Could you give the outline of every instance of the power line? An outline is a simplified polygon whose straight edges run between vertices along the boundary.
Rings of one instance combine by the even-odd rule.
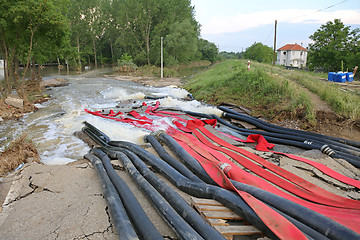
[[[319,12],[333,7],[348,1],[349,0],[345,0],[336,4],[331,5],[323,9],[321,9],[315,12]]]
[[[274,31],[274,27],[273,29],[272,27],[270,32],[263,42],[265,45],[266,40],[267,41]]]
[[[290,21],[296,19],[306,16],[311,15],[318,12],[322,12],[323,11],[334,7],[341,4],[346,2],[350,0],[344,0],[342,1],[337,3],[329,6],[322,9],[320,9],[311,13],[306,14],[292,18],[284,20],[282,20],[282,22],[286,21]]]

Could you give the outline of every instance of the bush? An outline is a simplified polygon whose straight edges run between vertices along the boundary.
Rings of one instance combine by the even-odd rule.
[[[118,59],[117,62],[117,66],[116,71],[123,72],[131,72],[136,70],[137,68],[137,66],[133,61],[132,57],[126,53],[124,53],[121,57],[121,59]]]

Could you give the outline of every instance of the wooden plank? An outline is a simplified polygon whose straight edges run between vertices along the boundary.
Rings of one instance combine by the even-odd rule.
[[[207,205],[222,206],[222,204],[215,200],[211,199],[204,199],[193,197],[191,197],[191,204],[194,205],[194,204],[199,205]]]
[[[258,229],[251,225],[245,220],[220,203],[214,200],[191,197],[191,203],[192,207],[196,209],[208,223],[214,227],[227,239],[232,240],[234,236],[239,235],[244,235],[242,236],[258,234],[263,235]]]
[[[223,235],[249,235],[262,234],[256,227],[248,225],[249,226],[230,226],[232,225],[227,226],[223,226],[219,225],[221,226],[213,226]]]
[[[228,221],[224,219],[214,219],[208,218],[210,219],[205,219],[213,226],[215,226],[219,225],[226,226],[230,224],[226,222]]]
[[[230,212],[232,211],[228,208],[222,205],[222,206],[206,205],[198,205],[197,208],[202,211],[221,211]]]
[[[229,212],[215,211],[202,211],[201,214],[207,218],[223,219],[236,220],[241,220],[241,219],[238,215],[233,212]]]

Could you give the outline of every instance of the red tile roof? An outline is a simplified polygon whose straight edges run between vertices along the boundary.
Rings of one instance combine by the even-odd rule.
[[[278,51],[285,51],[290,50],[299,51],[303,50],[301,51],[308,51],[307,49],[297,44],[287,44],[277,50]]]

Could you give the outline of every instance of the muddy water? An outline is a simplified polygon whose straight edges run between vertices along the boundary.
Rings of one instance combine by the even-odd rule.
[[[94,125],[109,136],[113,140],[123,140],[141,144],[144,135],[150,133],[146,130],[137,128],[128,124],[116,122],[91,115],[85,112],[84,109],[95,110],[110,109],[126,111],[126,109],[131,109],[134,105],[139,106],[144,100],[144,95],[161,96],[169,96],[161,101],[161,106],[166,106],[207,113],[216,113],[219,111],[211,107],[204,106],[200,103],[196,101],[190,101],[184,102],[179,99],[186,97],[188,92],[183,89],[167,87],[160,88],[146,87],[137,83],[129,81],[121,81],[109,78],[104,75],[109,73],[111,69],[101,69],[103,70],[89,71],[79,75],[70,75],[64,76],[52,75],[43,79],[61,77],[68,81],[69,85],[64,87],[52,88],[46,92],[51,95],[51,100],[42,104],[36,106],[40,109],[33,113],[28,114],[20,120],[7,122],[0,126],[0,138],[6,138],[11,139],[23,132],[27,132],[36,145],[41,157],[41,161],[46,164],[64,164],[81,158],[90,148],[72,134],[76,131],[80,131],[83,126],[82,122],[87,121]],[[121,109],[115,108],[120,105]]]

